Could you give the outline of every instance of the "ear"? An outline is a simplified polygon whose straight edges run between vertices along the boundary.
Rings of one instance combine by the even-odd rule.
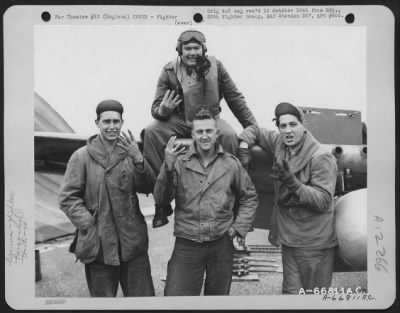
[[[97,118],[95,121],[96,126],[99,127],[98,124],[99,122]]]

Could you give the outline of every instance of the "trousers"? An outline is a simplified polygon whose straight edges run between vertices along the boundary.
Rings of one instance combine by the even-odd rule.
[[[168,120],[166,121],[155,120],[143,130],[141,136],[143,140],[143,156],[149,164],[155,175],[157,177],[164,158],[164,150],[168,141],[171,136],[175,135],[179,138],[191,138],[191,127],[186,122],[183,116],[172,114]],[[220,131],[219,142],[225,151],[230,153],[236,155],[238,147],[238,139],[235,131],[224,119],[217,119],[217,126]]]
[[[305,292],[318,288],[320,289],[324,287],[328,289],[331,286],[334,263],[335,247],[323,249],[315,249],[311,250],[286,246],[282,244],[283,283],[282,288],[282,294],[299,294],[299,290],[303,288]]]
[[[167,278],[164,293],[165,296],[196,296],[200,295],[204,279],[204,295],[229,295],[232,278],[233,256],[233,242],[226,233],[224,236],[214,241],[198,243],[187,239],[177,237],[171,259],[168,263]]]
[[[145,253],[128,262],[123,262],[118,266],[111,266],[97,260],[91,263],[85,265],[85,269],[86,279],[90,294],[93,297],[116,297],[119,283],[121,284],[121,288],[125,297],[154,296],[155,294],[151,273],[149,258],[147,253]]]

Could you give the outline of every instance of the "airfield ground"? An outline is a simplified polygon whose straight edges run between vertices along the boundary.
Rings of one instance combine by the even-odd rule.
[[[75,262],[75,256],[67,251],[72,238],[72,235],[49,242],[39,243],[35,246],[40,252],[41,280],[36,283],[36,297],[89,297],[84,274],[84,266],[79,262]],[[173,231],[173,216],[169,218],[170,222],[168,225],[155,229],[151,228],[151,208],[149,207],[145,213],[148,224],[149,236],[150,241],[149,252],[152,269],[152,275],[157,297],[163,296],[164,280],[166,273],[166,266],[172,252],[174,242]],[[258,281],[236,280],[233,281],[231,289],[231,295],[239,296],[242,295],[281,295],[282,271],[270,273],[257,273]],[[351,273],[334,273],[333,282],[333,287],[342,288],[355,290],[357,287],[361,287],[363,291],[367,290],[367,272],[353,272]],[[268,231],[256,229],[249,234],[246,240],[246,244],[250,245],[257,244],[267,245]],[[279,266],[279,270],[281,270],[281,262],[279,254],[258,254],[265,258],[275,260]],[[120,289],[117,296],[123,296]]]

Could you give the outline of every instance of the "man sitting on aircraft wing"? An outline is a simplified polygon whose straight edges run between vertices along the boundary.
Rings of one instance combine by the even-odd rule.
[[[152,105],[151,112],[155,120],[144,129],[143,136],[143,155],[157,176],[164,158],[164,149],[170,137],[175,135],[179,138],[190,137],[191,125],[194,115],[202,108],[209,110],[215,117],[220,132],[219,141],[226,152],[236,155],[238,147],[238,141],[236,132],[227,122],[219,117],[221,110],[220,102],[223,97],[229,108],[244,128],[250,125],[256,124],[256,120],[248,106],[244,97],[237,87],[222,63],[213,56],[207,56],[206,38],[199,30],[187,30],[180,35],[177,42],[176,49],[178,56],[163,67],[158,81],[154,100]],[[172,208],[168,202],[163,208],[156,205],[153,227],[160,227],[168,223],[167,216],[172,215]]]
[[[303,126],[303,115],[301,110],[289,103],[279,103],[275,110],[275,119],[279,132],[255,126],[248,126],[239,137],[239,158],[246,167],[249,160],[249,149],[256,144],[274,153],[274,158],[272,170],[274,183],[275,197],[269,241],[273,244],[282,246],[283,279],[282,294],[299,294],[300,289],[311,293],[314,288],[330,287],[334,263],[334,256],[337,240],[334,228],[334,206],[333,199],[337,174],[336,160],[330,151],[324,149],[308,130]]]
[[[118,285],[121,284],[124,296],[154,296],[154,288],[152,280],[148,252],[148,235],[146,222],[140,210],[137,192],[149,193],[152,188],[150,182],[154,180],[153,173],[141,153],[131,133],[120,135],[123,122],[122,118],[123,108],[121,104],[114,100],[106,100],[99,103],[96,110],[97,116],[96,123],[100,133],[89,138],[86,145],[73,153],[68,163],[59,198],[60,207],[78,230],[75,252],[76,256],[85,266],[86,278],[91,297],[113,297],[117,295]]]

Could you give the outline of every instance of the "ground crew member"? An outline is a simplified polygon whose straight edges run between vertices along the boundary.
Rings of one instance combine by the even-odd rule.
[[[302,287],[304,291],[324,287],[329,288],[331,284],[334,261],[334,253],[337,242],[334,227],[334,206],[333,199],[337,174],[337,168],[336,161],[333,155],[321,145],[303,125],[303,115],[301,110],[289,103],[279,103],[275,110],[276,123],[279,132],[255,126],[248,127],[239,137],[240,141],[240,155],[249,154],[249,148],[256,144],[268,151],[274,152],[273,173],[275,196],[275,202],[269,239],[273,245],[282,245],[283,282],[282,293],[298,294]],[[242,158],[246,163],[248,158]]]
[[[99,103],[96,110],[97,116],[96,123],[100,133],[89,138],[86,145],[73,153],[68,163],[61,189],[59,199],[60,207],[78,230],[75,252],[76,256],[85,266],[86,278],[91,297],[115,297],[120,283],[124,296],[154,296],[154,291],[148,254],[148,237],[147,226],[139,206],[137,192],[151,193],[152,171],[143,157],[131,133],[120,135],[123,122],[122,118],[123,108],[121,104],[114,100],[106,100]]]
[[[176,48],[178,55],[176,59],[170,62],[163,68],[157,84],[155,98],[152,105],[151,112],[155,120],[144,130],[143,143],[143,154],[157,176],[163,160],[164,149],[170,137],[174,135],[180,138],[190,138],[191,124],[193,117],[201,108],[209,110],[216,119],[220,132],[219,141],[226,152],[236,155],[238,144],[237,134],[231,126],[224,120],[218,117],[221,110],[220,101],[223,97],[232,111],[243,127],[256,124],[255,117],[249,109],[243,96],[237,88],[222,63],[213,56],[206,56],[206,40],[204,35],[196,30],[189,30],[184,32],[179,36]],[[165,208],[156,207],[156,212],[153,222],[153,227],[159,227],[168,223],[167,215],[172,215],[171,205],[167,204]]]
[[[203,283],[204,272],[206,274],[204,291],[205,295],[229,295],[232,277],[233,255],[233,239],[236,235],[243,239],[251,227],[258,204],[256,190],[246,171],[241,165],[237,158],[224,151],[221,145],[216,142],[219,134],[217,121],[209,111],[202,110],[194,117],[192,134],[193,142],[184,154],[179,155],[182,151],[182,147],[175,143],[176,136],[171,137],[165,149],[165,160],[163,164],[154,189],[154,195],[157,205],[164,205],[175,199],[175,215],[174,234],[176,238],[174,249],[168,265],[167,278],[164,292],[165,296],[200,295]]]

